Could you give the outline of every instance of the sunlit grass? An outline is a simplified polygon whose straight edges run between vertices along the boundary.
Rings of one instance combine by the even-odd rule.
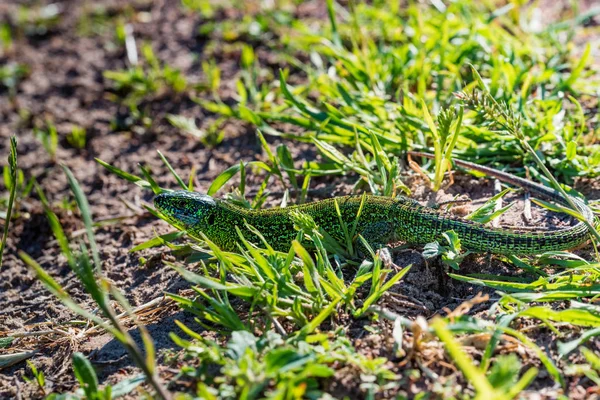
[[[467,1],[399,6],[397,2],[352,3],[346,8],[328,0],[328,21],[298,18],[288,8],[255,8],[240,21],[217,20],[223,4],[185,0],[181,6],[205,19],[197,34],[206,41],[206,53],[225,47],[239,56],[239,70],[233,82],[223,81],[217,60],[203,60],[201,81],[194,86],[165,60],[157,60],[150,45],[143,45],[140,63],[120,71],[104,71],[111,89],[110,98],[129,107],[130,113],[144,123],[140,105],[162,91],[186,92],[209,113],[219,116],[207,130],[198,128],[195,120],[170,114],[167,121],[193,139],[217,150],[224,137],[219,126],[227,120],[245,121],[255,127],[263,158],[232,164],[213,180],[206,192],[247,208],[262,209],[274,184],[284,189],[278,200],[282,206],[308,200],[315,180],[349,178],[353,192],[387,196],[410,195],[404,154],[411,149],[434,152],[434,161],[418,168],[435,191],[443,187],[454,157],[523,174],[529,173],[568,196],[560,183],[572,184],[575,177],[596,179],[600,174],[600,145],[595,109],[586,106],[597,97],[598,77],[591,68],[591,46],[578,55],[568,42],[571,25],[554,25],[536,31],[531,9],[513,4],[503,7]],[[593,301],[600,295],[598,241],[592,238],[593,249],[582,257],[569,252],[555,252],[526,257],[500,257],[501,263],[520,272],[510,277],[460,271],[467,255],[453,231],[422,249],[425,260],[439,263],[454,282],[496,290],[494,298],[472,298],[444,316],[411,320],[388,309],[382,299],[391,292],[402,291],[402,279],[411,269],[386,265],[379,253],[356,251],[364,243],[352,226],[343,225],[344,241],[335,242],[306,215],[294,214],[297,236],[287,252],[276,252],[264,241],[251,243],[239,233],[238,252],[224,252],[206,238],[193,239],[175,230],[132,247],[132,253],[150,249],[171,254],[166,264],[190,284],[193,293],[167,293],[181,308],[196,315],[197,326],[176,325],[186,336],[170,335],[187,359],[178,363],[174,382],[191,382],[186,395],[204,398],[293,398],[323,396],[325,383],[343,369],[354,369],[359,393],[370,398],[396,392],[415,382],[430,382],[434,395],[503,399],[517,398],[542,375],[553,382],[555,393],[565,393],[573,376],[599,384],[600,361],[586,343],[600,334],[600,311]],[[58,283],[24,253],[20,255],[52,292],[79,314],[111,333],[124,345],[159,397],[168,397],[156,371],[152,341],[143,334],[145,355],[130,339],[108,302],[109,295],[129,311],[123,297],[102,277],[100,256],[86,199],[72,175],[66,169],[86,230],[87,243],[76,253],[41,190],[37,190],[61,251],[104,315],[103,319],[76,304]],[[368,318],[364,333],[389,328],[381,336],[393,335],[393,350],[385,349],[380,357],[367,357],[346,330]],[[90,362],[79,353],[72,358],[75,375],[87,397],[109,398],[111,385],[101,388]],[[97,160],[110,172],[156,195],[167,190],[143,164],[138,176]],[[509,209],[495,207],[504,190],[466,218],[486,224]],[[180,177],[175,162],[158,153],[172,177],[171,187],[194,191],[194,170]],[[296,142],[308,143],[321,154],[319,160],[293,159]],[[12,196],[18,179],[15,160],[5,172]],[[38,134],[51,156],[57,148],[49,129]],[[555,343],[538,343],[537,331],[550,331],[557,339]],[[74,131],[71,139],[77,148],[85,145],[85,132]],[[139,379],[112,386],[115,392],[139,384]],[[441,377],[439,365],[450,365],[458,373]],[[476,302],[487,302],[487,310],[469,314]],[[44,373],[31,369],[39,386],[44,390]],[[258,51],[267,49],[273,58],[266,64]],[[576,352],[582,354],[575,365],[565,357]],[[504,355],[502,345],[511,346],[515,354]],[[250,175],[258,176],[258,183],[250,190]],[[148,204],[145,208],[157,218],[164,218]],[[271,146],[271,137],[287,140]],[[460,382],[466,393],[453,392]],[[218,340],[208,339],[206,332],[214,332]],[[247,5],[234,2],[232,7],[244,9]]]

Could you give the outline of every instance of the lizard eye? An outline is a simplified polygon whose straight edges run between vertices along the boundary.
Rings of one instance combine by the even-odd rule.
[[[208,224],[213,225],[214,223],[214,214],[211,214],[209,215],[207,220]]]

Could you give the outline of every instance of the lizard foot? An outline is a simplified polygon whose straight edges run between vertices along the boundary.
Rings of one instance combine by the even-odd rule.
[[[393,261],[392,254],[389,248],[387,247],[382,247],[376,251],[376,254],[382,262],[385,268],[388,268],[393,267],[394,269],[398,269],[398,266],[395,265]]]

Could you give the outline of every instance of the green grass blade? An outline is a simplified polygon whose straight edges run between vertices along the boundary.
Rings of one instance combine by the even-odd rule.
[[[567,342],[559,342],[558,345],[559,354],[563,356],[567,355],[577,348],[582,345],[589,340],[595,337],[600,336],[600,328],[595,328],[586,331],[578,338],[574,340]]]
[[[63,254],[67,259],[69,265],[75,272],[76,266],[76,260],[70,248],[69,242],[57,216],[52,210],[40,186],[36,184],[36,190],[44,208],[48,221],[55,237]]]
[[[70,186],[73,192],[83,220],[86,231],[95,268],[98,272],[101,271],[102,265],[100,259],[99,252],[93,229],[93,222],[88,202],[86,197],[78,182],[68,167],[62,166]]]
[[[484,204],[466,216],[465,219],[470,220],[484,224],[493,220],[501,215],[510,209],[514,204],[514,202],[507,205],[503,207],[498,210],[495,210],[496,205],[500,199],[510,191],[513,189],[507,188],[502,191],[486,201]]]
[[[69,308],[76,313],[92,321],[99,326],[109,332],[121,342],[125,340],[124,336],[119,331],[115,329],[100,317],[86,310],[74,301],[59,283],[55,280],[34,260],[24,252],[20,251],[19,256],[28,266],[32,268],[38,278],[50,292],[56,296],[60,300]]]
[[[16,136],[11,136],[10,141],[10,151],[8,159],[10,182],[11,183],[4,228],[2,240],[0,243],[0,269],[2,266],[2,262],[4,251],[6,245],[11,216],[17,188],[17,141]]]
[[[186,234],[182,231],[174,231],[176,232],[171,232],[154,238],[144,242],[130,249],[129,252],[131,253],[163,245],[164,244],[175,240],[180,238]]]
[[[409,272],[412,266],[412,264],[404,268],[391,278],[384,284],[378,289],[371,294],[369,296],[364,302],[363,306],[354,315],[355,317],[359,317],[363,315],[367,311],[369,307],[377,301],[386,292]]]
[[[227,283],[223,283],[213,278],[197,274],[187,270],[175,264],[169,263],[167,265],[176,271],[187,281],[206,289],[226,291],[240,297],[248,299],[253,298],[256,294],[255,288],[242,285]]]
[[[163,189],[159,187],[159,186],[152,176],[148,168],[142,164],[138,164],[139,167],[146,179],[146,180],[149,184],[154,194],[158,194],[164,191]]]
[[[169,162],[159,149],[158,151],[157,151],[160,157],[163,162],[167,167],[178,183],[183,190],[188,190],[188,186],[186,184],[179,175],[178,175]]]
[[[215,178],[211,184],[207,192],[207,195],[212,196],[218,192],[229,180],[239,172],[241,168],[241,164],[235,164],[224,171]],[[254,161],[246,164],[249,165],[256,166],[268,172],[271,172],[271,167],[264,163]]]
[[[138,176],[131,174],[113,166],[97,158],[95,158],[96,161],[110,172],[120,177],[121,178],[133,183],[143,188],[147,189],[151,189],[151,186],[149,182],[145,180]]]
[[[585,221],[585,217],[579,212],[575,210],[556,204],[541,200],[541,199],[532,198],[531,200],[538,205],[552,211],[557,212],[564,213],[573,217],[581,221]]]
[[[511,328],[505,327],[500,327],[504,332],[518,339],[526,346],[533,350],[536,354],[552,378],[564,388],[565,387],[565,383],[564,379],[556,365],[548,355],[538,346],[530,339],[526,335],[519,331]]]
[[[90,361],[80,352],[75,352],[72,357],[73,370],[76,377],[87,398],[91,399],[98,395],[98,379],[95,371]]]
[[[452,359],[463,373],[465,377],[475,389],[479,398],[484,399],[495,399],[497,394],[485,375],[475,366],[466,353],[462,350],[460,345],[447,328],[446,323],[440,318],[436,318],[431,322],[431,327],[439,338],[444,344],[446,350]]]
[[[338,304],[341,300],[341,298],[336,298],[324,309],[316,316],[305,326],[298,332],[298,337],[304,337],[311,333],[321,325],[335,310]]]
[[[520,312],[519,315],[523,316],[527,316],[540,319],[541,320],[550,320],[556,322],[565,322],[577,326],[581,326],[600,327],[600,315],[597,314],[584,309],[569,309],[558,311],[548,307],[538,306],[533,306]]]

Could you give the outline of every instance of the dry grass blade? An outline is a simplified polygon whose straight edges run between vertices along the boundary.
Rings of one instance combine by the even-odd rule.
[[[10,354],[0,355],[0,369],[6,368],[32,357],[40,351],[38,349],[33,351],[28,351]]]

